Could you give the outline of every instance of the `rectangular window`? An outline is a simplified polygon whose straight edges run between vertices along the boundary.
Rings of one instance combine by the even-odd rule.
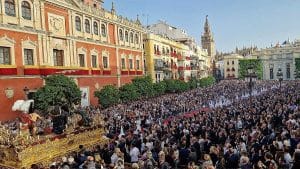
[[[7,65],[11,65],[11,60],[10,47],[0,47],[0,64]]]
[[[288,62],[286,65],[286,75],[287,79],[290,79],[290,64]]]
[[[33,49],[24,49],[24,57],[25,65],[34,65],[33,54]]]
[[[104,56],[103,59],[103,68],[107,69],[108,67],[108,57]]]
[[[92,66],[93,68],[97,68],[97,56],[96,55],[92,55]]]
[[[136,60],[136,69],[139,70],[140,68],[140,61],[138,60]]]
[[[126,69],[126,67],[125,58],[122,58],[121,61],[121,65],[122,69]]]
[[[85,67],[85,58],[84,54],[79,54],[79,63],[80,67]]]
[[[129,59],[129,68],[132,69],[133,69],[133,59]]]
[[[64,66],[64,51],[62,50],[53,49],[53,58],[54,66]]]

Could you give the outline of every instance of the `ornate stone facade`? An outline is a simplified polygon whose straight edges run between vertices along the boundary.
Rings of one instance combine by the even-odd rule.
[[[143,58],[142,39],[143,31],[139,20],[129,20],[117,15],[114,7],[110,12],[103,9],[101,0],[11,0],[9,1],[0,1],[1,5],[0,16],[0,95],[1,109],[0,120],[13,118],[18,114],[11,112],[11,106],[13,102],[19,99],[24,99],[23,89],[26,85],[33,92],[43,85],[43,81],[42,77],[54,74],[64,74],[72,76],[78,83],[79,87],[88,88],[89,94],[89,100],[91,104],[97,104],[97,99],[93,97],[93,93],[96,89],[94,84],[98,84],[98,89],[105,85],[112,84],[120,86],[131,81],[132,78],[143,74]],[[127,65],[126,73],[120,67],[121,55],[125,57],[128,64],[130,59],[134,62],[133,68]],[[4,90],[10,88],[15,93],[13,98],[6,97]],[[128,33],[128,40],[123,38],[126,32]]]
[[[294,42],[285,41],[282,45],[278,44],[274,46],[256,51],[252,55],[253,58],[262,60],[263,64],[263,79],[266,80],[276,80],[278,79],[277,74],[278,70],[281,69],[283,74],[283,79],[286,80],[290,80],[295,79],[295,58],[300,58],[300,41],[298,39]]]

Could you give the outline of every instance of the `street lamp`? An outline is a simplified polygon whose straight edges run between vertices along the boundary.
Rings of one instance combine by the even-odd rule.
[[[28,100],[29,89],[26,85],[23,90],[25,94],[25,100]]]
[[[279,68],[277,74],[277,78],[279,79],[280,87],[280,91],[281,89],[281,83],[283,79],[283,74],[281,68]]]
[[[249,92],[250,98],[251,103],[252,101],[252,89],[254,86],[256,79],[257,81],[257,76],[255,72],[254,73],[254,68],[251,64],[247,69],[249,69],[246,71],[248,71],[246,76],[245,77],[245,81],[248,82]]]

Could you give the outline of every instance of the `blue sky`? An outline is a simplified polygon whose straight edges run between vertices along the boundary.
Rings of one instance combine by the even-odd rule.
[[[289,38],[291,40],[300,39],[300,0],[113,0],[118,14],[128,18],[135,19],[138,13],[140,15],[140,19],[144,25],[149,24],[155,23],[159,20],[164,20],[171,25],[182,28],[188,32],[192,36],[200,43],[200,37],[203,32],[203,27],[206,15],[208,15],[209,19],[215,39],[217,51],[230,51],[234,50],[236,46],[240,47],[247,46],[256,45],[260,48],[263,48],[283,41]],[[111,4],[112,0],[104,0],[104,7],[111,10]]]

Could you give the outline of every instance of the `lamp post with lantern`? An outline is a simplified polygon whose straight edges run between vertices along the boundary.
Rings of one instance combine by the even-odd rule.
[[[257,79],[257,76],[254,70],[254,68],[251,64],[247,69],[247,75],[245,77],[245,81],[248,82],[249,93],[250,97],[250,101],[252,104],[252,91],[255,83]]]
[[[281,84],[283,80],[283,74],[281,68],[279,68],[277,73],[277,77],[279,81],[280,85],[280,91],[281,89]]]

